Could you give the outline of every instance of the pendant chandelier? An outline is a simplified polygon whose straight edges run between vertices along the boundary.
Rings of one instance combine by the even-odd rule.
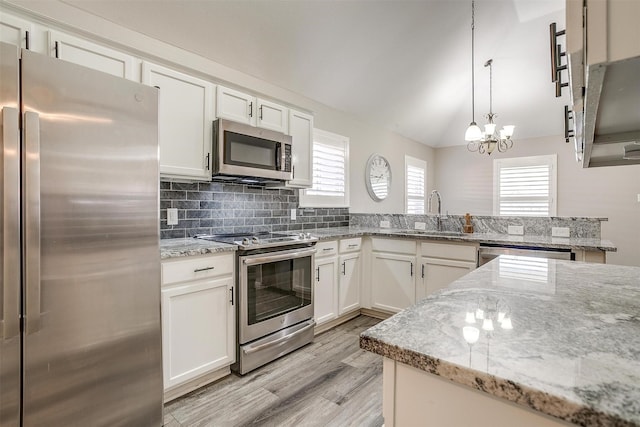
[[[489,67],[490,87],[490,110],[487,116],[488,122],[484,127],[484,133],[475,122],[475,101],[474,44],[475,16],[475,1],[472,0],[472,22],[471,26],[472,32],[472,65],[471,69],[472,73],[472,120],[465,133],[465,141],[468,142],[467,147],[469,151],[490,155],[497,148],[499,152],[504,152],[513,147],[513,142],[511,138],[513,134],[515,126],[511,125],[504,126],[497,134],[494,119],[497,115],[492,111],[492,64],[493,60],[489,59],[484,66]]]

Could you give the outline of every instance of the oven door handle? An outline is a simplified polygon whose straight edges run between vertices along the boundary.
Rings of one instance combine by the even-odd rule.
[[[316,322],[312,319],[311,322],[306,326],[290,334],[269,342],[255,346],[256,347],[250,347],[243,349],[243,353],[247,355],[268,348],[281,345],[287,342],[297,336],[307,331],[315,326]]]
[[[262,254],[259,256],[255,256],[241,257],[244,259],[242,261],[244,265],[251,265],[262,264],[270,262],[274,262],[284,260],[300,258],[312,255],[316,253],[316,249],[300,250],[292,250],[280,252],[275,252],[271,254]]]

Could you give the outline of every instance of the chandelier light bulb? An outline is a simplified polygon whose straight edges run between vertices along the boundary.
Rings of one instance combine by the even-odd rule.
[[[480,332],[478,328],[470,326],[466,326],[464,327],[463,328],[463,335],[465,340],[469,345],[473,345],[474,344],[478,341]]]
[[[484,319],[484,311],[482,309],[478,308],[475,313],[475,317],[478,319]]]
[[[467,323],[474,324],[476,320],[474,312],[471,311],[466,313],[465,322]]]
[[[480,128],[475,122],[471,122],[465,133],[465,141],[476,141],[481,139],[482,137],[482,132]]]
[[[496,128],[496,124],[494,123],[487,123],[489,124],[485,124],[485,135],[488,137],[492,136],[494,133]]]
[[[505,125],[503,128],[506,138],[510,138],[513,135],[515,127],[514,125]]]
[[[510,317],[505,317],[501,325],[502,329],[508,330],[512,330],[513,328],[512,322]]]
[[[492,319],[488,318],[485,318],[482,325],[482,329],[488,331],[493,331],[494,329],[493,323]]]

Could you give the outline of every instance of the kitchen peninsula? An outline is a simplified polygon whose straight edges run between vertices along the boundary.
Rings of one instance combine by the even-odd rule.
[[[492,426],[497,425],[544,426],[580,425],[585,426],[640,426],[640,365],[637,338],[640,334],[640,268],[529,258],[503,256],[470,273],[439,292],[366,331],[360,337],[360,347],[384,356],[384,417],[386,426],[421,425],[453,426],[458,425]]]

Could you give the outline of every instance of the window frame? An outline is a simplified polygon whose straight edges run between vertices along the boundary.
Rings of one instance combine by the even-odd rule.
[[[511,216],[509,215],[500,215],[500,169],[505,168],[550,165],[549,174],[549,210],[547,215],[542,217],[553,217],[557,215],[557,154],[547,155],[494,159],[493,164],[493,216]],[[523,216],[540,217],[540,215],[521,215]]]
[[[313,188],[313,172],[314,162],[311,163],[311,175],[312,187],[307,189],[301,189],[299,196],[299,207],[306,207],[331,208],[348,208],[350,203],[349,189],[350,185],[350,174],[349,167],[350,147],[349,149],[350,138],[345,136],[330,132],[320,129],[314,128],[313,133],[313,139],[312,144],[318,143],[327,145],[331,145],[342,148],[345,154],[344,159],[345,164],[344,175],[345,184],[343,197],[326,196],[318,195],[313,195],[307,194],[307,191]],[[313,154],[314,149],[313,144],[310,148]]]
[[[420,159],[409,155],[405,155],[404,178],[404,210],[405,214],[414,214],[423,215],[427,213],[427,169],[428,165],[426,160]],[[409,200],[408,189],[408,170],[409,166],[420,168],[424,171],[424,178],[423,187],[424,191],[422,201],[423,199],[422,209],[423,207],[423,213],[409,213],[409,208],[408,204]]]

